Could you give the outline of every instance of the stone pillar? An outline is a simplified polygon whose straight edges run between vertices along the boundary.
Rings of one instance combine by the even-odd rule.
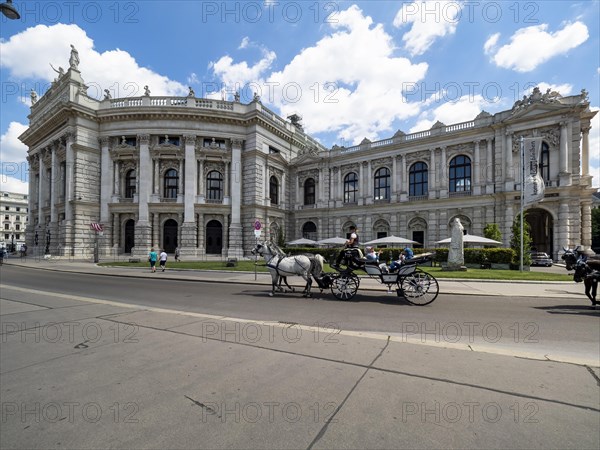
[[[179,160],[178,175],[178,188],[177,201],[178,203],[182,203],[184,199],[184,165],[184,161],[181,157]]]
[[[120,196],[120,188],[119,184],[120,176],[120,161],[116,159],[113,163],[113,202],[117,200]],[[136,179],[139,175],[136,171]]]
[[[441,239],[439,236],[439,228],[437,219],[437,214],[435,210],[429,210],[428,215],[428,225],[427,230],[428,228],[427,238],[425,242],[424,241],[424,246],[427,248],[435,247],[435,242]]]
[[[160,225],[160,213],[151,213],[152,222],[151,223],[151,233],[152,237],[150,245],[157,250],[162,248],[161,232]]]
[[[406,165],[406,156],[402,153],[401,158],[401,195],[400,201],[407,201],[409,189],[409,182],[408,178],[409,178]]]
[[[504,224],[499,224],[501,231],[503,239],[503,245],[506,247],[510,247],[510,241],[512,233],[512,225],[516,214],[515,214],[512,200],[507,200],[506,203],[504,213]]]
[[[101,168],[100,173],[101,177],[100,194],[100,222],[105,225],[108,225],[109,217],[109,212],[110,194],[112,178],[112,166],[109,151],[109,138],[107,137],[100,138],[101,150]]]
[[[446,146],[443,146],[441,149],[440,174],[441,172],[440,181],[438,185],[440,193],[440,198],[448,198],[448,188],[447,163],[447,159]]]
[[[494,190],[494,173],[493,154],[492,139],[488,138],[486,141],[487,146],[486,147],[486,191],[485,189],[486,194],[493,194]]]
[[[197,179],[197,163],[195,149],[196,135],[184,135],[185,151],[185,188],[183,224],[181,226],[181,235],[179,241],[179,245],[182,255],[196,256],[197,238],[196,222],[195,207]]]
[[[572,242],[570,234],[569,205],[568,200],[562,200],[559,205],[557,237],[558,245],[558,249],[563,247],[572,248],[576,245],[581,244],[578,242]]]
[[[152,177],[153,183],[153,187],[154,201],[159,201],[160,197],[160,159],[157,155],[152,161],[153,165]]]
[[[436,178],[436,172],[435,149],[430,149],[430,154],[429,177],[429,182],[428,193],[430,199],[436,199],[436,191],[437,187]]]
[[[397,168],[398,170],[397,163],[397,159],[394,155],[392,158],[392,172],[391,176],[392,180],[391,189],[391,199],[390,197],[391,202],[395,202],[399,199],[398,192],[398,181]]]
[[[340,167],[338,168],[334,168],[334,170],[339,169],[336,171],[337,175],[337,191],[336,200],[339,201],[339,205],[343,205],[344,197],[343,188],[344,190],[342,175],[342,168]]]
[[[229,243],[227,257],[243,258],[243,237],[241,219],[241,156],[243,141],[236,139],[232,139],[232,159],[231,163],[234,176],[232,176],[231,185],[232,190],[231,195],[232,199],[231,204],[231,221],[229,229]]]
[[[370,159],[367,163],[367,173],[366,177],[367,189],[366,203],[368,204],[372,204],[373,203],[374,195],[374,175],[373,173],[371,160]]]
[[[123,247],[121,246],[120,225],[120,216],[117,212],[112,215],[112,244],[115,255],[119,254],[120,250],[123,250]]]
[[[560,135],[559,158],[559,170],[561,174],[568,173],[568,146],[567,125],[567,121],[560,122]]]
[[[204,166],[204,159],[200,159],[199,164],[198,182],[199,184],[198,194],[199,200],[198,198],[198,203],[204,204],[206,200],[205,199],[205,192],[206,184]]]
[[[365,172],[364,166],[367,164],[363,162],[364,163],[359,163],[359,178],[358,183],[359,187],[358,198],[358,205],[363,205],[366,203],[365,182],[365,177],[364,170]]]
[[[582,170],[582,177],[589,177],[589,132],[591,128],[588,124],[587,126],[581,127],[582,137],[582,162],[581,166]]]
[[[503,181],[504,179],[504,187],[505,191],[514,191],[514,184],[515,176],[513,164],[512,145],[512,132],[507,130],[505,133],[505,153],[504,151],[505,159],[505,167]]]
[[[56,205],[58,201],[58,193],[57,193],[59,178],[58,174],[59,170],[57,158],[57,148],[58,144],[55,144],[51,150],[51,169],[50,192],[50,205],[51,211],[50,215],[52,224],[56,225],[58,219],[58,215]]]
[[[581,204],[581,244],[587,249],[591,248],[592,242],[592,230],[591,207],[591,202],[586,202]]]
[[[37,189],[38,199],[38,224],[42,227],[45,223],[43,215],[43,210],[45,199],[45,195],[44,195],[46,191],[43,184],[46,177],[44,159],[44,151],[42,150],[39,155],[38,178],[38,185]]]
[[[149,150],[150,135],[138,135],[139,148],[138,175],[139,186],[138,195],[138,220],[136,224],[135,237],[135,247],[132,252],[137,256],[145,256],[152,245],[151,225],[149,221],[149,213],[148,204],[150,195],[152,176],[152,168]]]
[[[60,230],[64,237],[64,255],[72,255],[74,250],[73,233],[72,231],[74,226],[73,220],[74,218],[73,211],[73,207],[75,183],[76,182],[74,174],[75,159],[73,147],[76,139],[75,133],[70,132],[66,134],[65,167],[65,221]]]
[[[472,185],[471,188],[474,195],[481,195],[481,184],[480,161],[480,146],[479,141],[474,141],[474,165]]]
[[[225,163],[224,184],[224,204],[229,205],[231,202],[230,195],[231,197],[230,190],[230,176],[231,166],[230,162],[226,161]]]

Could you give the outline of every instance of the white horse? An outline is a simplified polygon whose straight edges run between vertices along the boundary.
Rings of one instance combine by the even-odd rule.
[[[283,291],[280,285],[282,278],[287,285],[286,277],[296,275],[301,276],[306,282],[306,286],[303,292],[304,296],[311,297],[311,292],[312,280],[311,276],[318,277],[321,273],[323,269],[324,258],[320,255],[316,254],[312,258],[306,255],[285,256],[281,250],[274,244],[258,243],[252,251],[252,254],[258,254],[264,257],[266,264],[272,277],[272,292],[268,295],[273,297],[275,290]]]

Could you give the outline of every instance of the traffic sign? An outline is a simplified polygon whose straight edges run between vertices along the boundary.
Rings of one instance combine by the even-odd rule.
[[[262,226],[261,222],[257,219],[254,223],[254,229],[257,230],[261,230]]]

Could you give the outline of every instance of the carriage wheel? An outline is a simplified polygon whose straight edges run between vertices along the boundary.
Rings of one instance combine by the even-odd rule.
[[[331,290],[333,294],[337,299],[344,300],[348,300],[352,299],[355,295],[359,287],[360,279],[354,274],[343,274],[332,280]]]
[[[414,273],[404,278],[403,279],[400,287],[405,298],[408,302],[415,305],[422,306],[429,304],[437,298],[439,291],[439,286],[437,280],[431,275],[418,269]]]

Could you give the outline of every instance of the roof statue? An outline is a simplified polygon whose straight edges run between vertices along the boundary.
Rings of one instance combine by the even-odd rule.
[[[71,45],[71,51],[69,60],[69,64],[71,69],[78,70],[78,66],[80,62],[79,56],[78,52],[72,44]]]

